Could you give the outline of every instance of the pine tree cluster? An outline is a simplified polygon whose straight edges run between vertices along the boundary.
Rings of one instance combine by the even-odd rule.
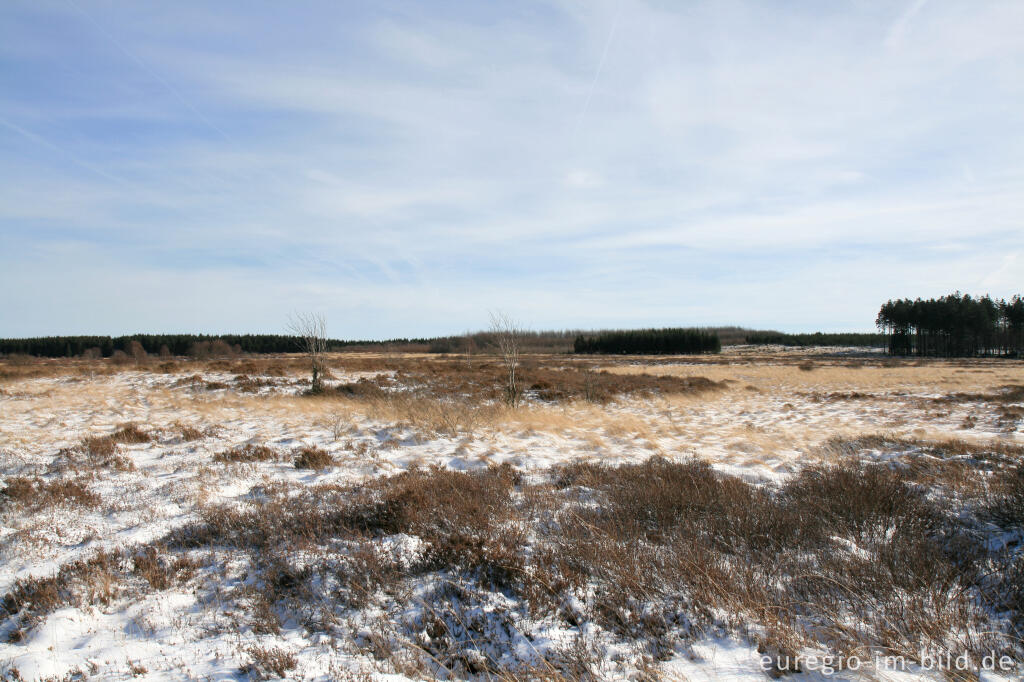
[[[1024,352],[1024,299],[1018,294],[1008,300],[994,300],[987,295],[976,298],[957,292],[937,299],[907,299],[891,300],[882,305],[876,320],[877,327],[885,333],[889,352],[894,355],[907,355],[951,357],[996,356],[1020,357]]]
[[[721,349],[721,343],[717,332],[696,328],[665,328],[661,329],[647,329],[604,331],[592,336],[578,335],[574,344],[574,352],[582,354],[685,354],[718,353]]]

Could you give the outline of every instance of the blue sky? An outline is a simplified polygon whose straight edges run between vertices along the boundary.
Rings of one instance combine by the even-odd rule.
[[[0,288],[0,336],[151,332],[281,332],[291,311],[321,311],[333,336],[371,338],[455,333],[487,326],[488,311],[501,309],[532,328],[740,324],[789,330],[870,330],[880,302],[892,297],[941,295],[955,289],[1007,297],[1024,289],[1024,2],[636,2],[631,0],[532,2],[150,2],[17,0],[0,5]]]

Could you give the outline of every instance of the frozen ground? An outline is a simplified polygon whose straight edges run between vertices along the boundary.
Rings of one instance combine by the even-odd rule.
[[[427,465],[468,472],[507,463],[529,478],[553,466],[573,461],[640,462],[654,455],[681,461],[694,456],[754,484],[784,481],[804,466],[831,456],[822,445],[832,438],[882,432],[916,439],[1019,443],[1024,404],[999,397],[1008,387],[1024,385],[1024,368],[1018,362],[908,363],[889,365],[880,356],[794,359],[790,353],[756,354],[742,348],[715,361],[619,363],[610,372],[708,377],[726,388],[698,395],[624,397],[602,406],[579,401],[549,404],[534,400],[518,410],[498,412],[473,424],[443,428],[411,411],[405,415],[357,400],[301,398],[302,374],[251,376],[245,384],[233,372],[184,367],[172,373],[135,369],[91,376],[74,373],[10,380],[0,384],[0,477],[83,481],[102,501],[95,506],[63,502],[0,506],[0,595],[10,592],[19,579],[45,577],[102,549],[115,550],[152,543],[197,518],[202,509],[225,503],[242,505],[273,486],[341,486]],[[235,679],[253,659],[253,646],[296,655],[287,676],[299,679],[406,679],[395,667],[379,663],[366,646],[354,646],[286,619],[277,635],[239,625],[231,606],[219,600],[215,582],[228,591],[255,579],[240,560],[227,552],[200,563],[195,577],[161,590],[141,590],[52,611],[27,630],[10,621],[0,626],[0,673],[25,679],[66,678]],[[678,680],[766,679],[755,643],[734,633],[711,630],[657,665],[657,676]],[[501,649],[567,650],[580,640],[602,642],[602,634],[593,623],[531,624],[528,637],[512,628],[489,631]],[[68,464],[70,454],[86,437],[109,435],[128,422],[138,425],[152,440],[115,446],[131,467],[86,468]],[[913,667],[907,672],[803,673],[800,679],[941,679],[939,675]],[[213,461],[213,456],[244,444],[265,445],[281,455],[276,461],[228,464]],[[644,678],[625,650],[608,644],[598,676]],[[330,453],[336,465],[320,472],[295,468],[290,453],[311,445]],[[379,607],[412,619],[429,604],[432,586],[424,582],[405,605],[392,602]],[[332,368],[335,385],[389,374],[384,358],[376,370]],[[399,535],[385,539],[394,556],[417,552],[417,538]],[[515,608],[496,599],[475,616],[486,619]],[[353,640],[373,640],[350,620]],[[247,675],[259,676],[267,671],[249,667]]]

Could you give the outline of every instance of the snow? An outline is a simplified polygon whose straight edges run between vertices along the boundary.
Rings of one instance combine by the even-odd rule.
[[[925,429],[930,436],[1020,441],[1020,432],[1008,433],[977,404],[960,403],[937,408],[927,402],[947,392],[912,387],[868,392],[868,398],[823,400],[818,390],[773,383],[751,368],[731,367],[734,385],[722,393],[690,398],[625,399],[604,407],[527,405],[524,423],[487,424],[458,435],[434,435],[408,424],[387,422],[354,408],[332,413],[332,405],[300,402],[295,377],[258,377],[267,383],[251,394],[233,390],[234,373],[205,373],[202,379],[230,386],[212,391],[178,383],[182,376],[129,371],[103,376],[29,379],[17,382],[0,394],[0,474],[49,476],[60,448],[74,447],[84,436],[108,434],[124,422],[136,422],[157,435],[152,443],[119,446],[136,470],[90,475],[88,485],[106,501],[100,509],[60,506],[12,519],[0,531],[0,595],[9,591],[17,579],[53,575],[61,565],[105,548],[126,547],[155,540],[195,518],[199,505],[244,501],[267,485],[348,483],[431,464],[461,471],[507,463],[528,474],[580,458],[610,463],[644,460],[656,453],[670,458],[702,457],[719,470],[754,482],[781,481],[817,455],[815,448],[834,434]],[[105,607],[63,608],[48,615],[20,643],[0,642],[0,672],[16,668],[25,680],[65,675],[73,670],[105,679],[128,679],[144,667],[148,679],[234,679],[246,658],[246,647],[268,640],[298,655],[297,679],[328,679],[346,671],[363,671],[375,679],[409,679],[377,670],[370,658],[339,649],[329,636],[303,636],[299,627],[285,628],[280,638],[237,633],[230,614],[203,592],[171,590],[150,593],[141,599],[115,599]],[[709,633],[660,666],[666,680],[767,680],[756,645],[733,636]],[[484,620],[494,651],[510,651],[526,659],[530,651],[566,645],[578,637],[601,639],[591,624],[576,628],[552,625],[531,640],[502,625],[500,615],[516,610],[514,603],[471,604],[465,616]],[[328,472],[297,471],[289,461],[214,465],[212,455],[245,443],[267,444],[284,453],[306,444],[326,449],[339,464]],[[383,547],[409,563],[422,548],[420,539],[399,533],[382,539]],[[392,605],[408,623],[421,619],[435,585],[423,584],[406,605]],[[182,424],[213,428],[216,434],[185,443],[179,433]],[[926,670],[902,673],[875,671],[883,680],[940,679]],[[240,581],[247,567],[224,561],[224,589]],[[657,369],[701,376],[704,365],[668,364]],[[333,371],[338,384],[382,373]],[[846,672],[830,676],[802,675],[801,679],[871,679]],[[614,659],[630,652],[605,651],[606,674],[615,671]],[[969,413],[982,417],[969,433],[960,428]],[[551,427],[544,427],[545,410],[556,414]],[[356,634],[369,641],[376,633],[368,630]],[[342,419],[340,437],[330,420]],[[862,556],[863,550],[851,544],[848,551]],[[1009,679],[986,673],[986,680]]]

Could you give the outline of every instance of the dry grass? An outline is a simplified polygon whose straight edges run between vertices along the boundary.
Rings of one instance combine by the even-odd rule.
[[[995,387],[1008,384],[1024,385],[1024,362],[1017,360],[909,360],[884,357],[857,359],[852,361],[838,358],[819,358],[809,361],[798,356],[787,358],[759,355],[748,358],[733,358],[731,364],[725,362],[728,356],[723,356],[718,364],[701,364],[698,369],[691,365],[662,360],[660,364],[609,366],[607,372],[622,374],[642,373],[666,376],[686,377],[698,370],[700,375],[714,381],[729,379],[740,380],[759,389],[792,393],[817,391],[822,393],[852,391],[874,394],[888,392],[908,391],[924,393],[987,392]],[[813,366],[813,371],[805,371],[800,364]],[[694,358],[686,358],[687,363],[692,363]]]
[[[854,370],[849,361],[816,357],[814,372],[800,371],[796,356],[782,360],[726,356],[694,366],[674,364],[678,360],[629,359],[642,364],[609,364],[606,372],[591,372],[593,357],[584,362],[568,357],[537,357],[529,360],[561,381],[567,377],[576,388],[545,387],[536,381],[538,394],[550,391],[576,397],[548,402],[539,400],[519,410],[507,410],[498,402],[481,401],[482,392],[500,390],[482,368],[476,394],[458,395],[455,389],[473,377],[461,360],[431,356],[354,354],[331,357],[336,373],[395,371],[395,381],[409,376],[413,390],[393,391],[386,376],[354,382],[332,397],[306,398],[280,393],[258,397],[229,388],[215,393],[182,391],[157,387],[147,390],[147,407],[106,411],[105,405],[134,405],[129,389],[99,381],[50,385],[30,398],[5,401],[24,424],[32,414],[90,407],[98,424],[126,418],[151,425],[178,421],[224,423],[251,416],[280,424],[302,437],[311,424],[343,419],[349,423],[365,419],[411,429],[419,439],[500,433],[550,433],[597,441],[607,436],[640,438],[664,450],[663,441],[684,442],[741,466],[749,461],[763,468],[789,468],[782,460],[806,454],[827,435],[925,427],[930,435],[944,435],[969,425],[963,436],[985,439],[994,431],[1012,432],[1022,423],[1012,404],[992,405],[1006,414],[965,408],[950,424],[927,428],[939,413],[918,395],[988,394],[1002,385],[1024,385],[1021,363],[988,361],[907,363],[882,358],[858,360]],[[714,389],[683,392],[639,392],[610,405],[586,401],[586,374],[614,376],[639,372],[649,375],[666,374],[686,382],[714,381]],[[33,448],[52,437],[47,429],[29,424],[13,429],[0,424],[0,435],[13,445]],[[223,369],[253,371],[284,372],[271,361],[243,367],[249,359],[208,362]],[[663,419],[649,405],[662,406],[684,418]],[[746,413],[760,420],[759,432],[745,430]],[[206,369],[206,363],[182,363]],[[474,363],[474,372],[489,359]]]
[[[236,359],[148,368],[204,381],[203,371],[228,373],[219,392],[171,389],[175,377],[138,375],[154,384],[141,393],[135,376],[47,379],[54,367],[25,364],[38,378],[5,384],[0,435],[23,476],[7,478],[0,505],[16,514],[34,504],[91,508],[97,482],[131,466],[130,448],[160,433],[169,454],[201,451],[218,463],[292,461],[311,470],[351,465],[353,478],[435,456],[475,464],[538,441],[578,463],[522,480],[508,467],[466,474],[427,467],[357,485],[285,485],[275,479],[325,480],[277,467],[210,466],[173,474],[199,481],[198,521],[149,546],[68,564],[56,576],[18,583],[4,602],[5,633],[21,636],[54,607],[106,603],[176,586],[204,590],[195,556],[227,555],[244,567],[246,580],[221,592],[247,634],[272,635],[295,624],[337,637],[353,613],[375,613],[371,637],[347,643],[354,651],[379,658],[381,670],[454,678],[571,679],[600,674],[592,642],[582,639],[526,661],[480,645],[541,623],[592,623],[627,647],[637,668],[656,670],[659,660],[678,655],[705,632],[728,631],[756,639],[766,652],[797,651],[807,646],[917,653],[921,644],[974,654],[987,645],[1020,656],[1007,642],[1024,634],[1024,562],[1016,545],[1002,546],[992,538],[1020,536],[1024,503],[1019,464],[1024,452],[1011,436],[992,442],[994,422],[1018,428],[1021,363],[849,361],[815,357],[809,372],[794,358],[720,358],[687,365],[663,358],[634,367],[609,358],[604,372],[570,358],[531,358],[532,403],[514,411],[501,404],[487,358],[475,358],[471,373],[460,359],[413,356],[332,356],[335,373],[378,372],[325,397],[305,398],[287,377],[305,368]],[[654,451],[677,459],[692,450],[720,462],[791,472],[783,482],[752,483],[718,473],[698,461],[661,460],[616,467],[600,466],[601,458],[634,459]],[[286,452],[255,444],[226,449],[232,442],[295,438],[310,442],[342,441],[351,434],[344,458],[336,464],[325,450]],[[251,477],[262,487],[228,505],[208,504],[221,484]],[[64,442],[64,415],[82,416],[72,427],[95,435],[47,460]],[[994,610],[1005,615],[1009,637],[978,635]],[[222,423],[226,441],[179,447],[210,434],[192,424]],[[417,550],[400,557],[389,544],[404,537],[415,538]],[[274,382],[290,394],[252,395]],[[495,599],[506,609],[490,620],[474,614],[495,612]],[[966,421],[975,427],[952,438]]]

